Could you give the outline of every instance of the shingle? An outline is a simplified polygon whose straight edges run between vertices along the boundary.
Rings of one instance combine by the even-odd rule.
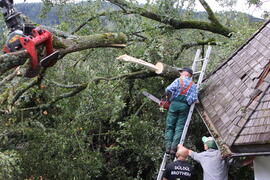
[[[237,125],[241,127],[243,127],[245,124],[247,120],[245,118],[241,118]]]
[[[270,19],[266,27],[261,28],[261,32],[256,34],[256,37],[251,38],[250,41],[236,52],[227,63],[213,74],[209,79],[211,80],[203,93],[208,98],[202,97],[202,103],[207,113],[209,113],[209,117],[217,130],[220,134],[222,140],[226,142],[229,146],[234,142],[236,144],[247,144],[270,141],[270,134],[267,134],[268,130],[270,133],[270,89],[267,89],[270,82],[270,72],[267,76],[259,88],[255,88],[259,81],[259,78],[269,62],[270,56]],[[261,100],[262,94],[264,96]],[[265,134],[269,135],[267,138]]]
[[[235,63],[231,58],[227,63],[228,66],[230,66],[234,64]]]
[[[248,76],[252,79],[255,80],[253,79],[258,78],[258,76],[257,72],[253,72],[252,70],[252,74],[251,72]]]
[[[259,45],[260,47],[260,43],[255,37],[250,43],[251,45],[257,49],[258,49]]]
[[[259,51],[262,55],[265,48],[266,50],[266,48],[262,43],[258,41],[259,43],[258,42],[256,49],[257,47],[258,52]]]
[[[269,88],[269,83],[265,81],[265,82],[262,83],[258,88],[259,90],[264,91]]]
[[[263,112],[263,117],[268,117],[270,114],[269,113],[269,109],[266,110],[266,108]]]
[[[241,133],[241,135],[245,135],[249,134],[251,128],[244,128]]]
[[[240,102],[241,104],[241,108],[245,108],[249,103],[250,102],[250,98],[243,98],[245,99]]]
[[[210,102],[208,98],[206,97],[202,99],[201,102],[202,102],[204,107],[207,108],[208,105],[209,107],[210,103]]]
[[[243,142],[244,138],[244,136],[240,136],[236,139],[235,144],[241,144]]]
[[[266,133],[264,134],[260,134],[259,138],[260,142],[269,141],[270,133]]]
[[[261,118],[263,117],[264,111],[258,111],[257,110],[258,114],[257,118]],[[259,120],[261,121],[262,119]]]
[[[255,109],[259,103],[260,102],[258,102],[255,100],[253,101],[252,102],[249,106],[248,109],[255,110]]]
[[[250,137],[250,135],[246,135],[245,137],[244,135],[244,138],[242,142],[244,144],[245,144],[249,141]]]
[[[262,42],[260,41],[262,40],[266,37],[261,33],[257,34],[257,36],[255,37],[258,41]]]
[[[270,83],[270,73],[267,73],[269,74],[265,77],[264,81]]]
[[[221,135],[224,136],[226,135],[228,131],[226,127],[227,126],[222,123],[224,122],[220,122],[216,125],[219,125],[217,127],[219,130]]]
[[[267,109],[270,110],[268,109],[270,104],[268,103],[270,102],[265,102],[261,103],[262,105],[262,109]]]
[[[255,49],[252,45],[252,47],[250,47],[249,52],[248,52],[251,56],[255,54],[257,50],[256,51],[256,47]]]
[[[266,28],[263,28],[260,33],[261,33],[265,36],[269,35],[269,31],[268,28],[270,24],[267,24]]]
[[[270,117],[268,116],[269,117],[265,117],[265,124],[270,124]]]
[[[244,126],[249,127],[250,127],[254,125],[255,120],[253,119],[249,119],[246,125]]]
[[[261,42],[260,43],[267,47],[269,45],[268,38],[262,34],[258,34],[261,36],[260,39],[257,39]]]
[[[262,59],[261,60],[259,63],[260,63],[262,67],[264,67],[269,63],[269,59],[268,58],[270,55],[270,49],[269,49],[265,52],[267,52],[267,54],[263,56],[266,56]]]
[[[263,101],[270,101],[270,94],[268,94],[264,96]]]
[[[251,143],[256,142],[256,136],[258,135],[251,135],[251,137],[249,143],[250,143],[253,142]]]
[[[211,118],[213,115],[214,109],[212,105],[209,105],[207,109],[206,108],[207,113],[210,115]]]
[[[248,63],[250,67],[253,67],[257,65],[259,63],[255,60],[254,59],[257,59],[259,57],[253,57],[252,59],[254,60],[251,61]],[[256,53],[253,55],[256,55],[257,54],[257,50]],[[258,56],[259,56],[260,55],[258,55]]]

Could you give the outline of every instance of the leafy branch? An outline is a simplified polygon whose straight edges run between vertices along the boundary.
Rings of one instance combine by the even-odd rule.
[[[219,34],[230,38],[232,30],[224,26],[218,21],[209,5],[204,0],[200,0],[201,3],[206,10],[208,14],[208,19],[211,21],[209,22],[193,20],[186,21],[188,20],[182,20],[177,18],[169,17],[165,15],[155,13],[150,11],[146,9],[135,5],[124,0],[107,0],[110,2],[120,7],[124,8],[130,13],[138,14],[146,18],[151,19],[158,22],[169,25],[174,28],[177,29],[196,29],[203,30]]]

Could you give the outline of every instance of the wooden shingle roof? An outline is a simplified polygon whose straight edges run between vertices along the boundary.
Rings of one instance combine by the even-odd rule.
[[[201,106],[200,113],[202,114],[207,125],[214,135],[220,147],[227,153],[247,153],[270,152],[270,72],[270,21],[267,21],[254,35],[220,66],[217,68],[205,82],[206,86],[202,91],[200,95]]]

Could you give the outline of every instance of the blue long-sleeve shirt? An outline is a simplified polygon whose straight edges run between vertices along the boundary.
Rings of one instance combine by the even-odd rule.
[[[181,79],[177,78],[165,89],[166,95],[169,92],[171,94],[170,101],[171,101],[176,97],[180,95],[180,91],[181,87],[180,84],[180,80]],[[185,96],[187,97],[187,101],[190,106],[193,102],[197,101],[198,97],[197,87],[194,83],[186,93]],[[184,85],[184,89],[186,89],[191,81],[192,81],[191,78],[187,77],[182,78],[180,77],[183,81]]]

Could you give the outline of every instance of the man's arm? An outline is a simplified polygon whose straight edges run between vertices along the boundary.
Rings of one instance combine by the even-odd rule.
[[[163,177],[163,180],[169,180],[167,178]]]
[[[194,152],[192,150],[188,149],[189,156],[192,156],[190,155]]]
[[[182,148],[186,150],[184,151],[187,151],[189,156],[193,159],[198,162],[200,162],[200,153],[195,152],[187,148],[180,144],[179,143],[178,148]]]
[[[175,91],[178,87],[179,81],[178,83],[179,79],[179,78],[176,79],[165,89],[166,95],[169,91],[171,93]]]

